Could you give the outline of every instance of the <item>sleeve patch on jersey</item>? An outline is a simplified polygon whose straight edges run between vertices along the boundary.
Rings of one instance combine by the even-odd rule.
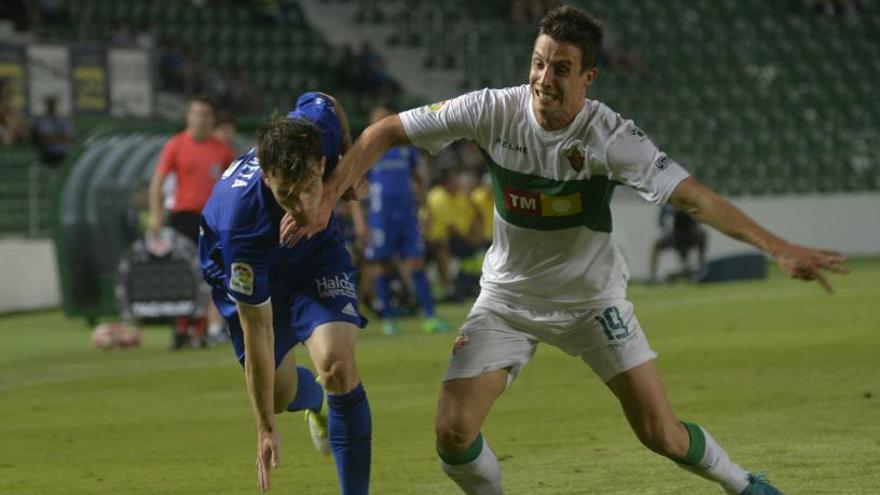
[[[443,100],[438,102],[437,102],[424,106],[420,108],[420,113],[423,114],[431,112],[437,112],[443,109],[449,100]]]
[[[667,155],[661,152],[654,161],[654,165],[661,170],[665,170],[668,166],[670,161]]]
[[[230,289],[238,293],[246,295],[253,295],[254,285],[254,272],[252,267],[248,263],[233,262],[231,266],[231,274],[229,284]]]

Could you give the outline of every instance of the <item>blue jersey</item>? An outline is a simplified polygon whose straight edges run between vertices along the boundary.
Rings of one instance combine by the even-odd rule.
[[[203,211],[199,247],[203,276],[212,288],[212,300],[228,323],[234,351],[241,364],[245,357],[243,330],[237,312],[236,302],[259,306],[271,300],[276,367],[297,343],[305,342],[320,324],[337,321],[347,322],[363,328],[367,321],[359,314],[355,268],[332,216],[328,227],[311,238],[301,240],[291,249],[279,244],[280,224],[284,211],[276,202],[269,188],[264,184],[255,151],[251,150],[230,166],[215,188]]]
[[[414,146],[402,146],[390,149],[381,157],[371,169],[368,175],[370,187],[370,213],[382,213],[406,211],[411,210],[416,206],[411,184],[412,175],[417,165],[418,151]]]
[[[370,231],[370,237],[364,253],[368,261],[387,261],[397,254],[402,260],[424,256],[425,247],[420,234],[415,201],[411,183],[412,175],[417,165],[418,150],[411,146],[403,146],[390,149],[374,166],[368,175],[370,186],[370,211],[367,219]]]
[[[238,360],[243,363],[245,354],[243,332],[237,313],[236,302],[252,305],[260,305],[272,301],[275,361],[277,366],[294,345],[307,340],[316,327],[324,323],[340,321],[363,327],[367,321],[359,314],[355,268],[332,216],[326,229],[290,248],[279,245],[280,223],[285,213],[263,181],[256,150],[252,149],[232,164],[217,183],[202,213],[199,252],[203,276],[212,288],[212,298],[229,325],[232,343]],[[306,93],[298,99],[297,106],[287,117],[307,119],[320,127],[326,165],[325,173],[328,177],[336,165],[341,150],[343,132],[332,101],[320,93]]]
[[[292,248],[282,247],[279,242],[281,220],[285,212],[275,200],[269,188],[264,183],[254,148],[233,163],[215,186],[212,194],[202,213],[200,252],[202,268],[205,279],[215,290],[224,292],[226,302],[220,310],[227,317],[235,311],[234,300],[255,306],[271,299],[283,300],[287,297],[296,281],[304,276],[307,271],[313,268],[316,260],[337,245],[342,245],[342,239],[337,231],[335,218],[331,218],[328,228],[309,239],[304,239]]]

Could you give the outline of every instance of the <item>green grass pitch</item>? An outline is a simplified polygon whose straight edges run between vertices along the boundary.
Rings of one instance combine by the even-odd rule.
[[[880,261],[856,261],[848,277],[831,277],[838,292],[829,298],[816,285],[790,281],[774,270],[768,281],[707,286],[634,286],[629,290],[639,318],[659,356],[659,365],[678,416],[705,425],[737,461],[748,469],[765,470],[778,487],[791,494],[880,494]],[[51,312],[0,317],[0,494],[256,494],[254,428],[242,374],[228,347],[173,353],[167,351],[168,335],[163,328],[148,329],[142,349],[107,352],[91,349],[85,323]],[[644,449],[632,435],[613,397],[580,361],[543,345],[534,360],[498,403],[483,430],[502,461],[508,494],[721,494],[717,488]],[[418,320],[407,320],[399,337],[383,337],[373,323],[359,341],[359,363],[371,402],[374,421],[372,494],[453,494],[457,491],[439,470],[433,448],[432,420],[439,381],[455,334],[427,335],[418,332]],[[301,414],[279,417],[282,433],[282,465],[273,475],[273,493],[336,494],[334,463],[313,451]],[[467,305],[440,307],[443,314],[456,324],[465,316]]]

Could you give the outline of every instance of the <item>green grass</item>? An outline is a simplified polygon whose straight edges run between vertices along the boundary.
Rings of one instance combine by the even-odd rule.
[[[638,316],[660,358],[659,365],[678,416],[705,425],[743,467],[767,471],[778,486],[792,494],[880,494],[880,261],[851,262],[852,275],[832,278],[838,293],[829,298],[816,285],[785,280],[777,271],[765,282],[699,286],[632,287],[630,293]],[[146,332],[144,346],[138,350],[103,352],[90,348],[88,328],[55,312],[0,317],[0,494],[256,494],[254,427],[240,369],[228,347],[173,353],[166,350],[168,335],[159,327]],[[513,387],[500,399],[483,430],[501,459],[509,494],[713,494],[721,491],[644,449],[630,432],[612,396],[581,362],[544,345]],[[373,324],[359,342],[359,362],[372,405],[374,423],[373,494],[448,494],[457,492],[435,464],[432,423],[437,390],[454,335],[421,335],[417,320],[403,321],[401,336],[386,339]],[[333,462],[313,451],[301,415],[287,414],[282,420],[282,467],[273,473],[273,492],[315,495],[337,493]],[[440,308],[454,324],[463,320],[467,305]]]

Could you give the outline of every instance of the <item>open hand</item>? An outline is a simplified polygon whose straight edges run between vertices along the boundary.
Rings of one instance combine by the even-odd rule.
[[[268,491],[271,486],[271,469],[277,467],[280,463],[280,435],[276,430],[272,432],[260,430],[258,433],[258,448],[256,465],[259,487],[262,492]]]
[[[811,248],[793,244],[787,244],[775,253],[775,257],[780,267],[792,278],[809,281],[816,280],[829,294],[833,293],[833,289],[823,274],[823,270],[841,274],[849,273],[849,269],[842,264],[847,260],[845,256],[838,252],[827,250]]]

